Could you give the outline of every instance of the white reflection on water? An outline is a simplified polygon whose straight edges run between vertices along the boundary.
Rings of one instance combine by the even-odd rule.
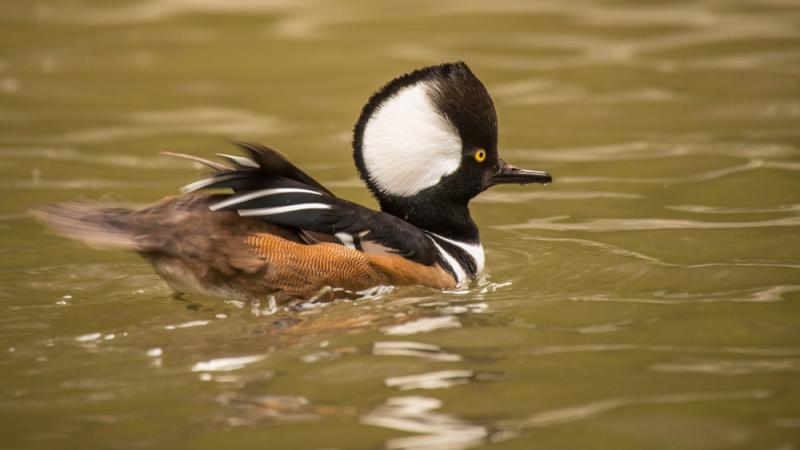
[[[390,335],[408,335],[432,331],[440,329],[453,328],[457,328],[461,327],[459,320],[453,316],[445,316],[441,317],[437,317],[423,318],[401,324],[385,327],[380,330],[385,334]]]
[[[192,366],[191,371],[196,372],[223,371],[231,371],[240,369],[248,365],[262,360],[267,357],[264,355],[249,355],[251,356],[230,357],[214,359],[197,363]]]
[[[184,322],[179,324],[173,325],[167,325],[163,327],[167,330],[173,330],[185,328],[189,328],[201,326],[205,326],[211,322],[207,320],[194,320],[192,321]]]
[[[396,430],[421,434],[416,436],[389,439],[385,445],[387,449],[420,450],[459,450],[482,444],[491,436],[487,427],[473,424],[448,414],[433,412],[442,406],[442,402],[434,398],[418,396],[390,397],[385,403],[374,410],[361,417],[361,423]]]
[[[98,340],[102,337],[102,333],[91,333],[79,336],[75,338],[76,341],[81,342],[89,342],[93,341]]]
[[[433,389],[448,388],[454,386],[468,383],[475,378],[475,373],[471,370],[446,370],[405,376],[391,377],[387,378],[384,382],[387,387],[395,387],[401,390],[420,389]]]
[[[439,308],[439,312],[446,314],[454,314],[477,313],[483,313],[489,309],[489,305],[484,302],[477,302],[479,303],[456,304],[444,305]],[[477,298],[483,298],[482,294],[487,292],[485,287],[475,294]]]
[[[462,359],[460,355],[446,352],[436,345],[424,343],[405,341],[384,341],[373,343],[373,354],[378,355],[405,356],[411,356],[440,361],[459,361]]]

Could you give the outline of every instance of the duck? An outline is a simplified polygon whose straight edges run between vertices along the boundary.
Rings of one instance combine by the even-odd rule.
[[[360,292],[382,286],[418,285],[441,290],[461,287],[484,271],[485,255],[477,225],[470,215],[469,201],[494,185],[508,184],[551,183],[550,173],[518,168],[499,158],[497,114],[488,90],[463,61],[422,68],[399,76],[378,89],[365,104],[353,130],[352,153],[358,173],[379,205],[378,211],[339,197],[290,161],[283,153],[268,146],[236,141],[242,155],[218,154],[220,162],[180,153],[165,153],[202,164],[211,170],[209,176],[181,187],[182,195],[168,197],[148,207],[133,209],[100,202],[73,201],[37,208],[32,213],[60,234],[99,248],[121,248],[135,251],[151,263],[157,273],[176,293],[198,293],[225,297],[315,299],[323,292]]]

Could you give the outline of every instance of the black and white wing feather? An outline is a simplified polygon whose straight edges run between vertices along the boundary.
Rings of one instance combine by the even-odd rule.
[[[435,244],[423,231],[395,216],[370,209],[339,198],[307,174],[295,166],[276,150],[252,144],[238,143],[252,158],[228,155],[219,155],[230,163],[232,167],[186,155],[170,154],[199,162],[216,170],[211,177],[187,185],[181,190],[186,193],[206,189],[228,188],[234,193],[209,207],[214,211],[233,210],[246,217],[255,217],[273,224],[300,230],[326,234],[342,244],[364,251],[369,251],[371,244],[425,265],[432,265],[440,261]]]

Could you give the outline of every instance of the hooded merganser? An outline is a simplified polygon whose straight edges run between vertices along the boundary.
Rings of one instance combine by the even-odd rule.
[[[130,248],[145,256],[174,290],[251,297],[280,293],[299,298],[310,298],[326,287],[354,292],[380,285],[420,285],[451,289],[483,271],[484,251],[467,205],[471,199],[491,186],[504,183],[549,183],[552,177],[546,172],[519,169],[498,158],[496,112],[487,90],[465,63],[459,62],[427,67],[398,77],[373,94],[364,107],[354,129],[353,154],[359,174],[381,206],[379,212],[339,198],[272,148],[248,143],[237,143],[249,157],[219,154],[229,165],[181,154],[170,154],[202,163],[214,170],[212,176],[181,188],[185,194],[210,189],[229,189],[227,194],[196,194],[167,198],[154,205],[138,210],[77,202],[53,205],[34,212],[64,235],[95,245]]]

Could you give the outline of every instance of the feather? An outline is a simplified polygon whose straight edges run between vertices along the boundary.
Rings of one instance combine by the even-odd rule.
[[[38,208],[31,211],[34,217],[48,224],[60,234],[83,242],[95,248],[118,248],[139,249],[135,237],[138,231],[130,219],[134,211],[126,208],[116,207],[101,203],[77,202],[68,202]]]
[[[436,244],[420,229],[397,217],[383,212],[375,211],[337,197],[314,179],[291,163],[285,156],[275,149],[255,144],[236,142],[251,158],[219,154],[235,167],[218,170],[212,177],[196,181],[182,188],[183,193],[207,189],[231,189],[233,194],[222,196],[208,207],[212,211],[236,211],[240,216],[257,218],[265,222],[301,232],[315,233],[317,240],[328,240],[360,250],[373,249],[378,254],[389,254],[402,256],[413,261],[429,266],[439,262]],[[323,234],[328,238],[319,239]],[[200,158],[198,162],[207,163]]]
[[[160,152],[161,155],[169,156],[184,159],[199,163],[211,168],[217,171],[229,171],[233,169],[220,163],[219,163],[195,156],[180,153],[168,152]]]
[[[252,169],[259,170],[259,165],[251,159],[244,157],[219,153],[217,155],[227,160],[236,166],[237,169],[245,169],[243,170]]]
[[[291,179],[316,188],[328,194],[333,196],[334,194],[310,176],[290,162],[287,157],[277,150],[263,145],[244,142],[236,142],[235,144],[250,154],[252,158],[258,165],[261,172],[269,175],[278,176]]]

